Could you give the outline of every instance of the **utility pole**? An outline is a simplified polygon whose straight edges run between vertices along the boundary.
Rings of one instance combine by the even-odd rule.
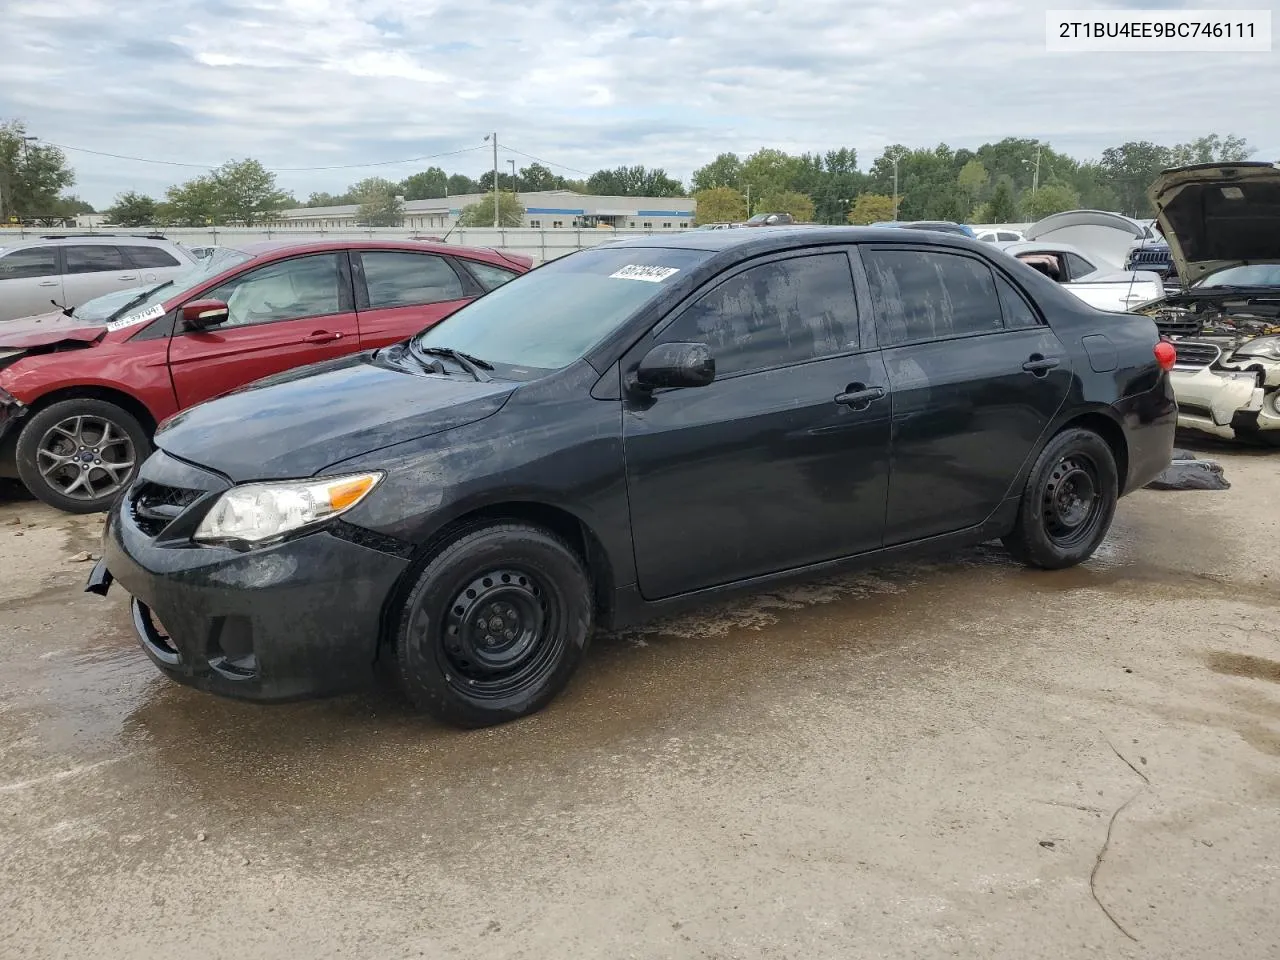
[[[492,138],[493,150],[493,176],[494,180],[493,184],[494,204],[494,229],[500,229],[499,208],[498,157],[498,141],[496,131],[490,135],[486,135],[485,140],[488,141]]]
[[[896,151],[891,156],[893,167],[893,221],[898,222],[899,198],[899,169],[900,153]]]
[[[747,219],[750,219],[751,213],[751,186],[748,182],[746,185],[746,205]]]
[[[1038,184],[1040,168],[1041,154],[1041,146],[1037,141],[1037,146],[1034,170],[1033,179],[1033,185],[1032,192],[1034,197],[1038,189]]]
[[[509,159],[508,163],[510,164],[512,171],[512,176],[513,192],[518,193],[518,181],[516,171],[516,163],[513,159]]]

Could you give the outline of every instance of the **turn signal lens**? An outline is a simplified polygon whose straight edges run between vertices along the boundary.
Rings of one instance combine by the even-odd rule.
[[[373,487],[380,478],[374,475],[364,475],[357,478],[330,486],[328,490],[329,503],[332,511],[342,511],[358,503]]]
[[[1176,360],[1176,349],[1170,341],[1162,340],[1154,347],[1154,356],[1161,369],[1165,371],[1170,371],[1174,367]]]

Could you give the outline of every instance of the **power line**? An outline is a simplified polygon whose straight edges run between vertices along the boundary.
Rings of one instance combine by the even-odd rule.
[[[587,171],[566,165],[543,159],[508,146],[504,145],[500,148],[505,150],[546,165],[556,167],[587,176],[592,175]]]
[[[279,167],[267,168],[272,172],[278,173],[323,171],[388,166],[420,162],[458,155],[484,149],[483,144],[437,154],[396,160],[363,163],[327,165],[289,168]],[[123,155],[57,143],[41,139],[40,143],[60,149],[135,162],[210,170],[216,168],[218,164],[186,162]]]

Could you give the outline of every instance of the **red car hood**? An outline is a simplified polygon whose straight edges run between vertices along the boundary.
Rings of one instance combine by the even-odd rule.
[[[100,321],[87,321],[65,316],[60,310],[47,314],[10,321],[0,322],[0,349],[25,349],[71,341],[72,342],[92,343],[106,334],[107,326]]]

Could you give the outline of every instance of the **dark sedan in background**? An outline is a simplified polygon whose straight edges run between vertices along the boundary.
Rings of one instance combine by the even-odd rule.
[[[975,240],[911,230],[784,227],[628,239],[558,259],[492,292],[407,342],[286,374],[179,414],[155,435],[158,449],[109,516],[104,553],[89,588],[104,593],[115,579],[130,592],[140,642],[157,667],[177,681],[236,698],[275,700],[339,692],[370,680],[377,660],[389,660],[414,702],[450,723],[479,727],[541,709],[570,680],[597,624],[618,627],[732,590],[903,555],[1002,538],[1014,556],[1038,568],[1065,568],[1088,559],[1106,535],[1119,497],[1145,485],[1170,462],[1176,412],[1168,377],[1175,355],[1148,317],[1098,312],[1034,271]]]

